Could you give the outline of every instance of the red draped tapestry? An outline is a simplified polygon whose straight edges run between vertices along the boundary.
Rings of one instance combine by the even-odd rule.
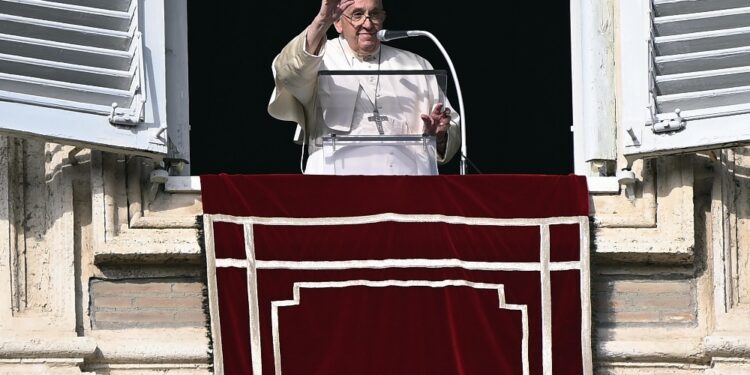
[[[588,195],[584,178],[575,176],[522,176],[496,175],[404,177],[388,176],[213,175],[201,177],[214,362],[217,373],[232,374],[336,375],[415,374],[591,374],[588,238]]]

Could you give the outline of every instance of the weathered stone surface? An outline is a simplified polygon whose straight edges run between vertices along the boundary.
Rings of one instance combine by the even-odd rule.
[[[201,262],[195,219],[200,212],[198,194],[183,194],[172,203],[168,192],[150,196],[142,189],[160,188],[143,182],[139,168],[128,168],[129,164],[139,164],[140,159],[84,150],[48,143],[0,137],[0,234],[0,272],[0,329],[0,374],[209,374],[206,318],[203,308],[203,285],[195,274]],[[131,279],[125,281],[110,275],[125,275],[127,268],[145,268],[149,271],[131,273]],[[120,268],[102,270],[99,265],[113,265]],[[131,222],[138,222],[137,228],[131,228]],[[160,201],[152,206],[156,195]]]
[[[109,329],[185,327],[193,327],[200,328],[206,326],[207,318],[204,308],[204,293],[201,282],[194,280],[175,279],[171,280],[157,279],[143,279],[135,281],[103,280],[92,280],[90,290],[92,304],[91,308],[92,328],[97,329]]]

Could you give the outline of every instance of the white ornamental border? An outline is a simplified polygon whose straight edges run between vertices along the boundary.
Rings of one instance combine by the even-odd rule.
[[[293,284],[293,300],[272,301],[272,330],[274,350],[275,370],[275,375],[281,375],[281,347],[278,316],[278,307],[296,306],[300,304],[300,288],[343,288],[355,286],[364,286],[373,288],[382,287],[419,287],[442,288],[450,286],[459,287],[470,287],[476,289],[497,289],[500,309],[521,311],[522,317],[522,340],[521,344],[523,367],[523,375],[529,375],[528,342],[529,335],[528,318],[528,309],[526,305],[508,304],[505,301],[504,285],[500,284],[476,283],[465,280],[443,280],[439,281],[419,280],[384,280],[380,281],[364,280],[349,280],[333,282],[299,282]]]
[[[589,275],[589,240],[588,217],[584,216],[523,219],[504,219],[438,215],[382,214],[348,217],[300,218],[274,217],[243,217],[227,215],[204,215],[204,230],[206,246],[208,282],[215,373],[223,375],[221,334],[215,269],[228,267],[247,269],[250,332],[253,374],[262,374],[262,367],[257,276],[257,269],[339,270],[345,269],[424,268],[462,268],[468,270],[518,271],[540,271],[542,322],[542,366],[544,375],[552,375],[551,271],[580,270],[581,318],[581,340],[584,375],[592,375],[590,286]],[[540,262],[470,262],[457,259],[402,259],[296,262],[292,261],[256,260],[253,236],[253,225],[303,226],[326,225],[354,225],[387,222],[434,222],[453,224],[497,226],[538,226],[540,230]],[[246,259],[215,259],[213,226],[214,221],[244,225]],[[579,224],[580,261],[568,262],[550,262],[550,242],[549,225]],[[272,306],[275,318],[279,306],[299,302],[299,288],[314,287],[324,285],[331,287],[344,287],[344,283],[430,283],[462,283],[486,286],[493,285],[493,289],[499,289],[501,309],[504,302],[501,284],[482,284],[459,280],[429,281],[419,280],[403,281],[390,280],[386,281],[351,280],[343,282],[294,283],[295,301],[273,301]],[[278,321],[274,330],[274,350],[276,374],[280,375],[280,345],[277,341],[278,335]],[[528,358],[524,357],[524,374],[528,374]],[[515,309],[526,306],[516,305],[505,305]],[[523,349],[528,356],[527,348]]]

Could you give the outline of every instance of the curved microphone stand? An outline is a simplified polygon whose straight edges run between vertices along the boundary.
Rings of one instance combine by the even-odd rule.
[[[462,93],[456,71],[451,59],[441,43],[432,33],[425,31],[418,30],[406,31],[391,31],[383,29],[377,32],[378,39],[385,42],[396,39],[417,36],[426,36],[434,42],[443,55],[449,66],[457,93],[459,103],[459,110],[461,118],[461,137],[460,174],[465,176],[466,172],[467,144],[466,133],[466,113],[464,107]]]

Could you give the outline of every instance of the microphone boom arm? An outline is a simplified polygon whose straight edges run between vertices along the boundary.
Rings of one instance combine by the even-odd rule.
[[[459,111],[461,118],[461,131],[460,174],[465,176],[466,172],[467,146],[466,131],[466,113],[464,108],[462,92],[455,68],[447,52],[437,38],[430,32],[418,30],[408,31],[391,31],[383,29],[377,32],[377,36],[380,41],[388,41],[396,39],[417,36],[425,36],[432,40],[438,48],[447,62],[452,75],[458,98]]]

